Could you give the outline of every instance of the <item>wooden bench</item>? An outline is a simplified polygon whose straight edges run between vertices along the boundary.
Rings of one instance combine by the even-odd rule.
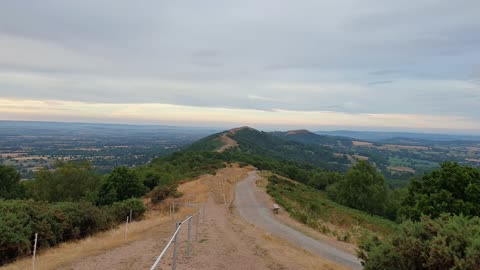
[[[276,215],[277,213],[278,215],[279,211],[280,208],[278,204],[274,204],[273,206],[273,210]]]

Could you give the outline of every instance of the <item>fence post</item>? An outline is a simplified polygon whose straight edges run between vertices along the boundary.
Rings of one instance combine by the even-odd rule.
[[[132,222],[133,214],[133,212],[131,208],[130,211],[130,220],[129,218],[130,222]]]
[[[124,236],[125,240],[127,240],[128,228],[129,220],[129,216],[127,216],[126,223],[125,231],[125,235]]]
[[[35,265],[36,255],[37,245],[38,237],[38,233],[35,233],[34,247],[33,251],[32,264],[32,269],[35,270]]]
[[[173,202],[172,207],[172,220],[175,220],[175,202]]]
[[[198,230],[199,224],[200,212],[198,212],[196,216],[196,222],[195,237],[195,241],[198,242]]]
[[[201,223],[205,224],[205,220],[206,208],[206,204],[204,204],[203,209],[203,222]]]
[[[176,262],[177,252],[178,240],[177,242],[178,238],[178,234],[176,234],[174,238],[174,248],[173,255],[172,270],[176,270]],[[176,222],[176,230],[180,225],[180,223],[178,222]]]
[[[190,251],[191,247],[190,249],[191,237],[191,224],[193,216],[190,216],[189,220],[188,221],[188,225],[187,242],[187,258],[190,258]]]

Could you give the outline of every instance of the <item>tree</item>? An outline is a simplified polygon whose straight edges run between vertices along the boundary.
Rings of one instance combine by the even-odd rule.
[[[388,189],[385,183],[385,179],[377,170],[374,166],[366,161],[360,161],[350,168],[344,177],[334,184],[329,187],[327,191],[330,197],[341,204],[373,214],[383,215],[385,210],[388,194]]]
[[[146,193],[147,189],[143,184],[135,172],[125,167],[116,167],[101,186],[98,195],[97,202],[101,205],[109,205],[113,203],[118,201],[122,201],[134,197],[141,197]]]
[[[14,167],[8,166],[0,165],[0,198],[9,199],[17,198],[23,196],[23,190],[21,184],[20,186],[21,175],[16,171]]]
[[[90,162],[89,161],[73,162],[72,161],[68,162],[58,161],[56,164],[56,170],[54,171],[43,169],[36,173],[34,181],[29,186],[29,193],[34,199],[39,200],[52,202],[69,201],[93,200],[94,195],[100,183],[100,177],[94,170]]]
[[[462,214],[466,216],[480,216],[480,169],[475,168],[468,166],[462,166],[455,162],[446,162],[441,165],[441,168],[434,171],[423,176],[421,181],[416,180],[412,180],[408,188],[408,195],[404,202],[399,214],[408,219],[419,220],[422,215],[427,215],[434,218],[439,216],[443,213]]]
[[[383,239],[382,241],[374,236],[367,237],[361,241],[360,248],[359,257],[364,260],[364,270],[371,270],[381,269],[388,270],[419,270],[423,269],[434,270],[445,270],[449,269],[468,270],[476,270],[480,264],[480,217],[469,218],[462,216],[455,216],[443,215],[436,220],[424,215],[420,222],[416,222],[408,221],[402,224],[399,233],[395,234],[392,239]]]

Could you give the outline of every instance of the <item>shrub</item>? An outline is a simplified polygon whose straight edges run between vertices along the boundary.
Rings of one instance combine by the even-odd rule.
[[[164,186],[159,186],[154,189],[152,193],[152,203],[158,203],[164,200],[170,196],[178,197],[177,195],[179,194],[176,188],[176,186],[172,185],[168,185]]]
[[[123,222],[127,219],[125,218],[130,215],[130,210],[132,210],[132,220],[139,220],[143,218],[146,209],[143,203],[140,199],[132,199],[134,198],[126,200],[119,202],[115,202],[110,208],[110,212],[115,222]]]
[[[106,179],[105,182],[101,185],[98,196],[98,204],[103,205],[109,205],[115,202],[125,200],[136,197],[141,197],[146,193],[148,188],[143,185],[137,174],[134,170],[129,169],[125,167],[116,167],[112,172]]]
[[[129,214],[131,208],[136,219],[141,218],[145,212],[145,208],[140,200],[133,199],[117,203],[110,207],[99,208],[90,203],[84,202],[79,203],[73,202],[52,203],[42,202],[38,202],[31,200],[10,200],[0,201],[0,265],[8,261],[18,257],[30,254],[35,233],[38,233],[38,249],[53,246],[65,241],[82,238],[110,228]]]
[[[373,236],[365,237],[360,245],[361,251],[358,256],[365,261],[365,270],[374,269],[416,270],[425,269],[452,269],[473,270],[477,269],[480,264],[480,217],[469,218],[462,216],[455,216],[443,215],[435,220],[424,216],[420,222],[416,222],[408,221],[402,224],[400,233],[393,236],[393,239],[385,239],[381,241],[376,237]]]
[[[467,166],[463,166],[453,162],[444,162],[440,168],[430,173],[425,174],[422,178],[422,181],[412,180],[408,188],[408,195],[404,201],[403,206],[399,211],[401,216],[408,219],[419,220],[422,215],[427,215],[433,218],[439,217],[442,213],[446,213],[469,216],[480,216],[480,169]]]

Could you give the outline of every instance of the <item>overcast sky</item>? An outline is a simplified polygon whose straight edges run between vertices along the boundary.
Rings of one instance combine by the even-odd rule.
[[[365,0],[306,1],[258,0],[147,1],[95,0],[69,1],[31,1],[5,0],[0,2],[0,120],[40,120],[225,126],[249,125],[267,128],[353,129],[408,130],[480,133],[480,0],[429,0],[407,1]]]

